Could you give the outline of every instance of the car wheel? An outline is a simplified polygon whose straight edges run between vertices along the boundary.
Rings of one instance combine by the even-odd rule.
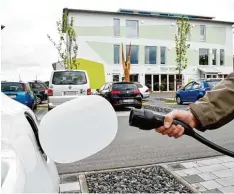
[[[178,105],[180,105],[184,103],[182,102],[180,97],[178,96],[177,95],[176,101]]]
[[[39,96],[36,97],[36,102],[37,104],[41,104],[42,102],[42,98]]]

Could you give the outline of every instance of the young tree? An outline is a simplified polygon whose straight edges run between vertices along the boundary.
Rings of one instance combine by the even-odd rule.
[[[187,43],[187,38],[190,33],[190,26],[189,21],[186,17],[182,16],[183,17],[179,19],[178,18],[176,22],[177,28],[177,32],[175,35],[176,53],[176,61],[177,65],[176,69],[178,72],[179,77],[179,81],[183,82],[182,81],[182,77],[181,73],[187,66],[187,50],[189,46]],[[179,84],[176,84],[176,91],[177,89],[177,85]]]
[[[60,20],[56,22],[57,30],[57,31],[59,35],[59,39],[58,43],[52,39],[50,35],[47,35],[48,38],[52,43],[58,52],[60,58],[64,61],[65,67],[65,69],[78,69],[77,55],[78,53],[78,46],[76,42],[76,33],[74,27],[74,18],[70,18],[72,19],[69,21],[68,16],[65,12],[63,15],[63,21]]]
[[[123,46],[123,42],[122,45],[122,64],[124,72],[124,81],[126,82],[130,82],[130,72],[131,66],[130,62],[131,54],[131,43],[130,43],[128,52],[127,56],[127,60],[125,62],[125,56]]]

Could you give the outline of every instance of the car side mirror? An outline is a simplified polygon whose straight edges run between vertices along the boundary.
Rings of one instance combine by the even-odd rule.
[[[45,115],[41,121],[39,129],[39,137],[41,146],[48,158],[58,163],[70,163],[75,162],[90,156],[98,152],[108,146],[114,139],[117,133],[118,123],[116,114],[110,103],[105,99],[97,95],[93,95],[89,96],[80,96],[75,99],[62,104],[53,109]]]

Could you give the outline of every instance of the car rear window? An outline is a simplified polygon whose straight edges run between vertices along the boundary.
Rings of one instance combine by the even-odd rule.
[[[1,91],[4,92],[18,92],[25,91],[23,84],[21,83],[8,82],[6,83],[1,83]]]
[[[210,80],[206,81],[208,85],[212,88],[219,84],[221,80]]]
[[[135,84],[129,83],[115,83],[117,84],[113,84],[112,87],[113,90],[133,90],[137,89],[137,86]]]
[[[30,84],[32,89],[45,89],[46,87],[47,86],[43,85],[43,83],[32,83]]]
[[[81,71],[61,71],[57,72],[54,72],[52,82],[52,84],[57,85],[78,85],[87,84],[87,80],[85,72]]]
[[[138,83],[135,83],[138,88],[143,88],[142,84]]]

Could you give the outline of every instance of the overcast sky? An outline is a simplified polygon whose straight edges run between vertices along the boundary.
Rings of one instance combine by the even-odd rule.
[[[20,74],[22,80],[29,80],[37,78],[43,80],[48,80],[52,69],[52,63],[58,60],[57,52],[47,38],[47,34],[49,34],[53,37],[57,37],[55,21],[60,19],[62,14],[62,10],[64,7],[80,9],[108,10],[112,11],[116,11],[120,8],[165,12],[170,12],[199,15],[212,16],[219,20],[234,21],[234,0],[143,0],[134,1],[132,0],[0,0],[0,23],[4,24],[6,27],[1,33],[1,76],[2,80],[18,80]]]

